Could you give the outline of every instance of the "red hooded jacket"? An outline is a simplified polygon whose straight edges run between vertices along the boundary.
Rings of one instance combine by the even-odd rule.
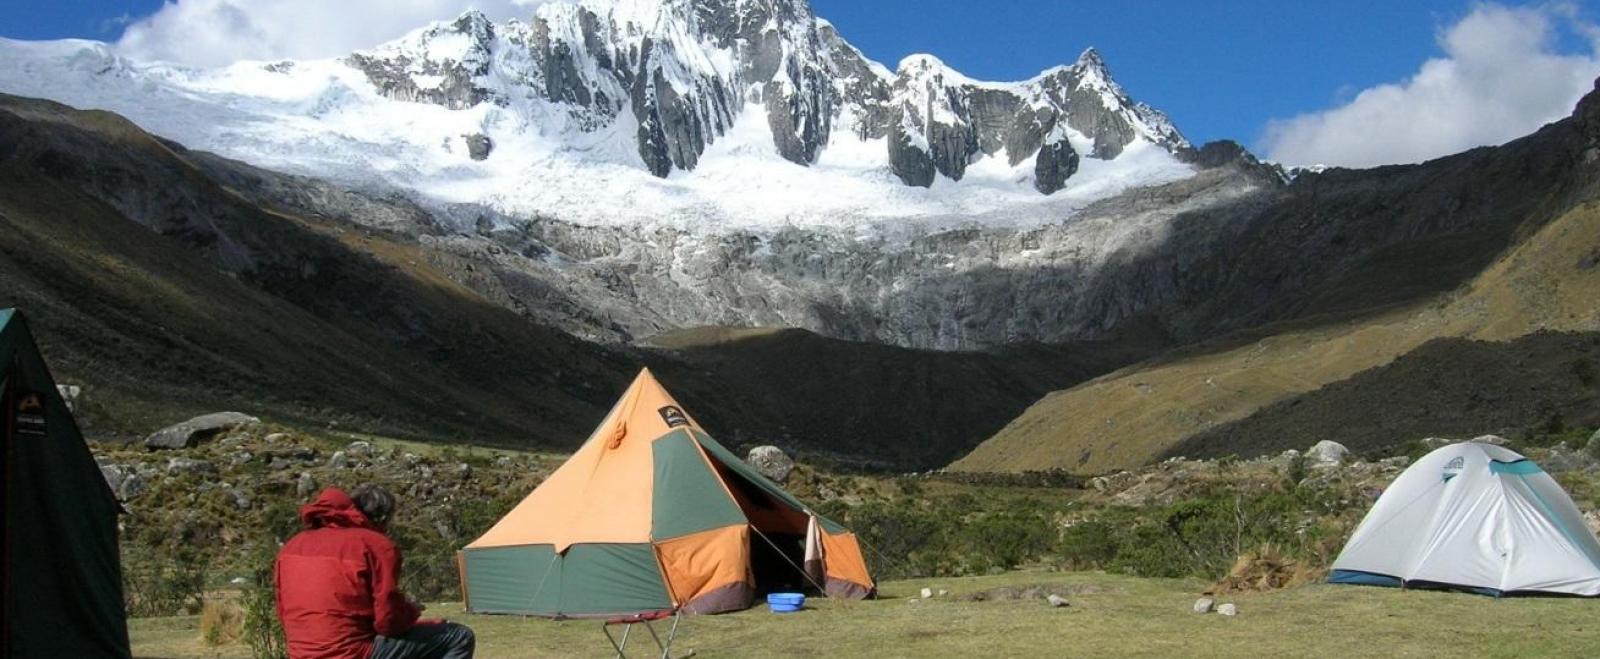
[[[301,507],[299,514],[305,529],[286,542],[275,562],[277,613],[282,621],[291,659],[367,659],[371,654],[375,635],[401,636],[413,627],[420,612],[402,593],[397,584],[403,560],[395,545],[368,520],[344,491],[327,487],[313,503]]]

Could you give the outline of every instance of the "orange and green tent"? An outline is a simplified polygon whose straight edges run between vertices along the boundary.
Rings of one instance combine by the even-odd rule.
[[[855,534],[819,515],[715,441],[646,370],[640,374],[585,443],[526,498],[459,554],[463,591],[468,611],[555,617],[609,617],[666,611],[713,613],[749,608],[758,592],[801,579],[836,597],[865,598],[875,591]]]

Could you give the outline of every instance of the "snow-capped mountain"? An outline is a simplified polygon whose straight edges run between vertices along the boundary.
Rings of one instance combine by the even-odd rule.
[[[344,58],[317,61],[243,62],[211,71],[128,60],[103,43],[0,41],[0,91],[120,112],[154,132],[185,144],[274,169],[366,186],[401,189],[442,207],[470,203],[510,217],[544,216],[585,224],[662,223],[693,226],[843,225],[921,218],[936,223],[1026,224],[1060,219],[1093,201],[1129,188],[1190,177],[1193,149],[1161,112],[1135,101],[1115,82],[1096,51],[1023,82],[997,83],[969,79],[928,54],[908,57],[893,71],[865,57],[802,0],[563,0],[542,4],[530,19],[496,23],[473,11]]]

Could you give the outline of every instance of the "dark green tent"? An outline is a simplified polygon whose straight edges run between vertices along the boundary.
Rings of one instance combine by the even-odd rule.
[[[57,388],[20,312],[0,309],[0,407],[4,414],[0,470],[5,484],[0,506],[5,520],[0,552],[3,557],[3,629],[4,655],[10,657],[126,657],[130,655],[123,602],[117,533],[119,505],[100,472]]]

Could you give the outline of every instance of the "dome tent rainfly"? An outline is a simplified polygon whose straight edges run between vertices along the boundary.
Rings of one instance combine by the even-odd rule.
[[[758,592],[781,581],[820,584],[830,597],[865,598],[875,590],[856,537],[841,526],[818,515],[711,438],[660,385],[648,370],[643,370],[588,440],[535,490],[459,555],[464,597],[468,611],[555,617],[607,617],[678,610],[690,613],[715,613],[749,608]]]
[[[0,462],[3,484],[0,505],[4,518],[0,610],[0,657],[126,657],[130,655],[117,538],[118,502],[101,473],[55,384],[20,311],[0,309],[0,436],[4,442]]]
[[[1511,450],[1489,444],[1459,443],[1430,452],[1401,474],[1368,513],[1332,566],[1329,582],[1388,586],[1461,588],[1486,594],[1549,593],[1591,596],[1600,595],[1600,544],[1565,491],[1532,461]]]

